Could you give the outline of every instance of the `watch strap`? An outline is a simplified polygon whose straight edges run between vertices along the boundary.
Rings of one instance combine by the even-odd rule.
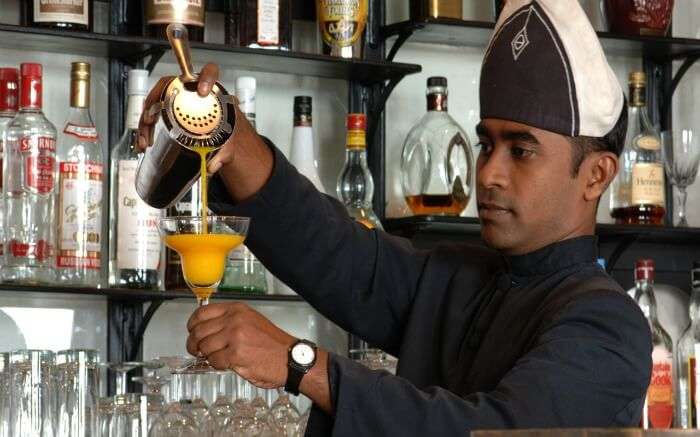
[[[299,388],[302,378],[307,373],[303,371],[290,364],[288,367],[288,373],[287,380],[285,384],[285,391],[295,396],[299,396]]]

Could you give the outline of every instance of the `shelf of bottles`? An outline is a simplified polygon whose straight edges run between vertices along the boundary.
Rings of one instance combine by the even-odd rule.
[[[495,23],[486,21],[473,21],[450,18],[437,18],[430,17],[404,21],[384,26],[382,32],[385,37],[391,37],[405,32],[414,31],[409,40],[414,42],[460,46],[484,47],[490,39]],[[602,31],[597,33],[604,49],[611,54],[638,56],[642,55],[661,58],[680,58],[700,50],[700,39],[670,37],[666,36],[640,35],[628,35]]]

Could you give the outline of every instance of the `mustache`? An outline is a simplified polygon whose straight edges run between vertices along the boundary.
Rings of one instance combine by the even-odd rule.
[[[477,206],[480,208],[484,207],[494,209],[513,210],[513,203],[509,200],[495,191],[493,190],[477,190]]]

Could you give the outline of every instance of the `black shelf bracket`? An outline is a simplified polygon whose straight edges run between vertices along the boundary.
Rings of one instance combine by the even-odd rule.
[[[396,36],[398,37],[392,46],[386,58],[389,61],[393,61],[397,53],[409,38],[413,35],[415,31],[422,29],[425,26],[418,24],[415,24],[399,28],[390,26],[383,29],[381,35],[384,41],[391,37]]]
[[[606,271],[611,274],[622,255],[635,243],[638,241],[639,237],[638,235],[627,235],[623,236],[607,260]]]
[[[168,49],[166,47],[154,46],[137,53],[126,56],[122,59],[123,62],[133,67],[140,66],[145,64],[145,69],[152,73],[157,64],[159,63],[165,53]],[[150,58],[146,64],[145,62],[146,58]]]
[[[661,109],[661,115],[666,127],[671,127],[671,119],[672,99],[680,83],[691,67],[697,63],[700,58],[700,52],[692,52],[686,56],[678,70],[673,77],[671,82],[668,87]]]

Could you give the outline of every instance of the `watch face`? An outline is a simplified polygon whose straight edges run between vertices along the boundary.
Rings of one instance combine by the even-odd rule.
[[[293,347],[291,352],[292,358],[295,362],[303,366],[307,366],[311,364],[314,360],[315,356],[315,352],[313,348],[309,345],[304,343],[300,343]]]

